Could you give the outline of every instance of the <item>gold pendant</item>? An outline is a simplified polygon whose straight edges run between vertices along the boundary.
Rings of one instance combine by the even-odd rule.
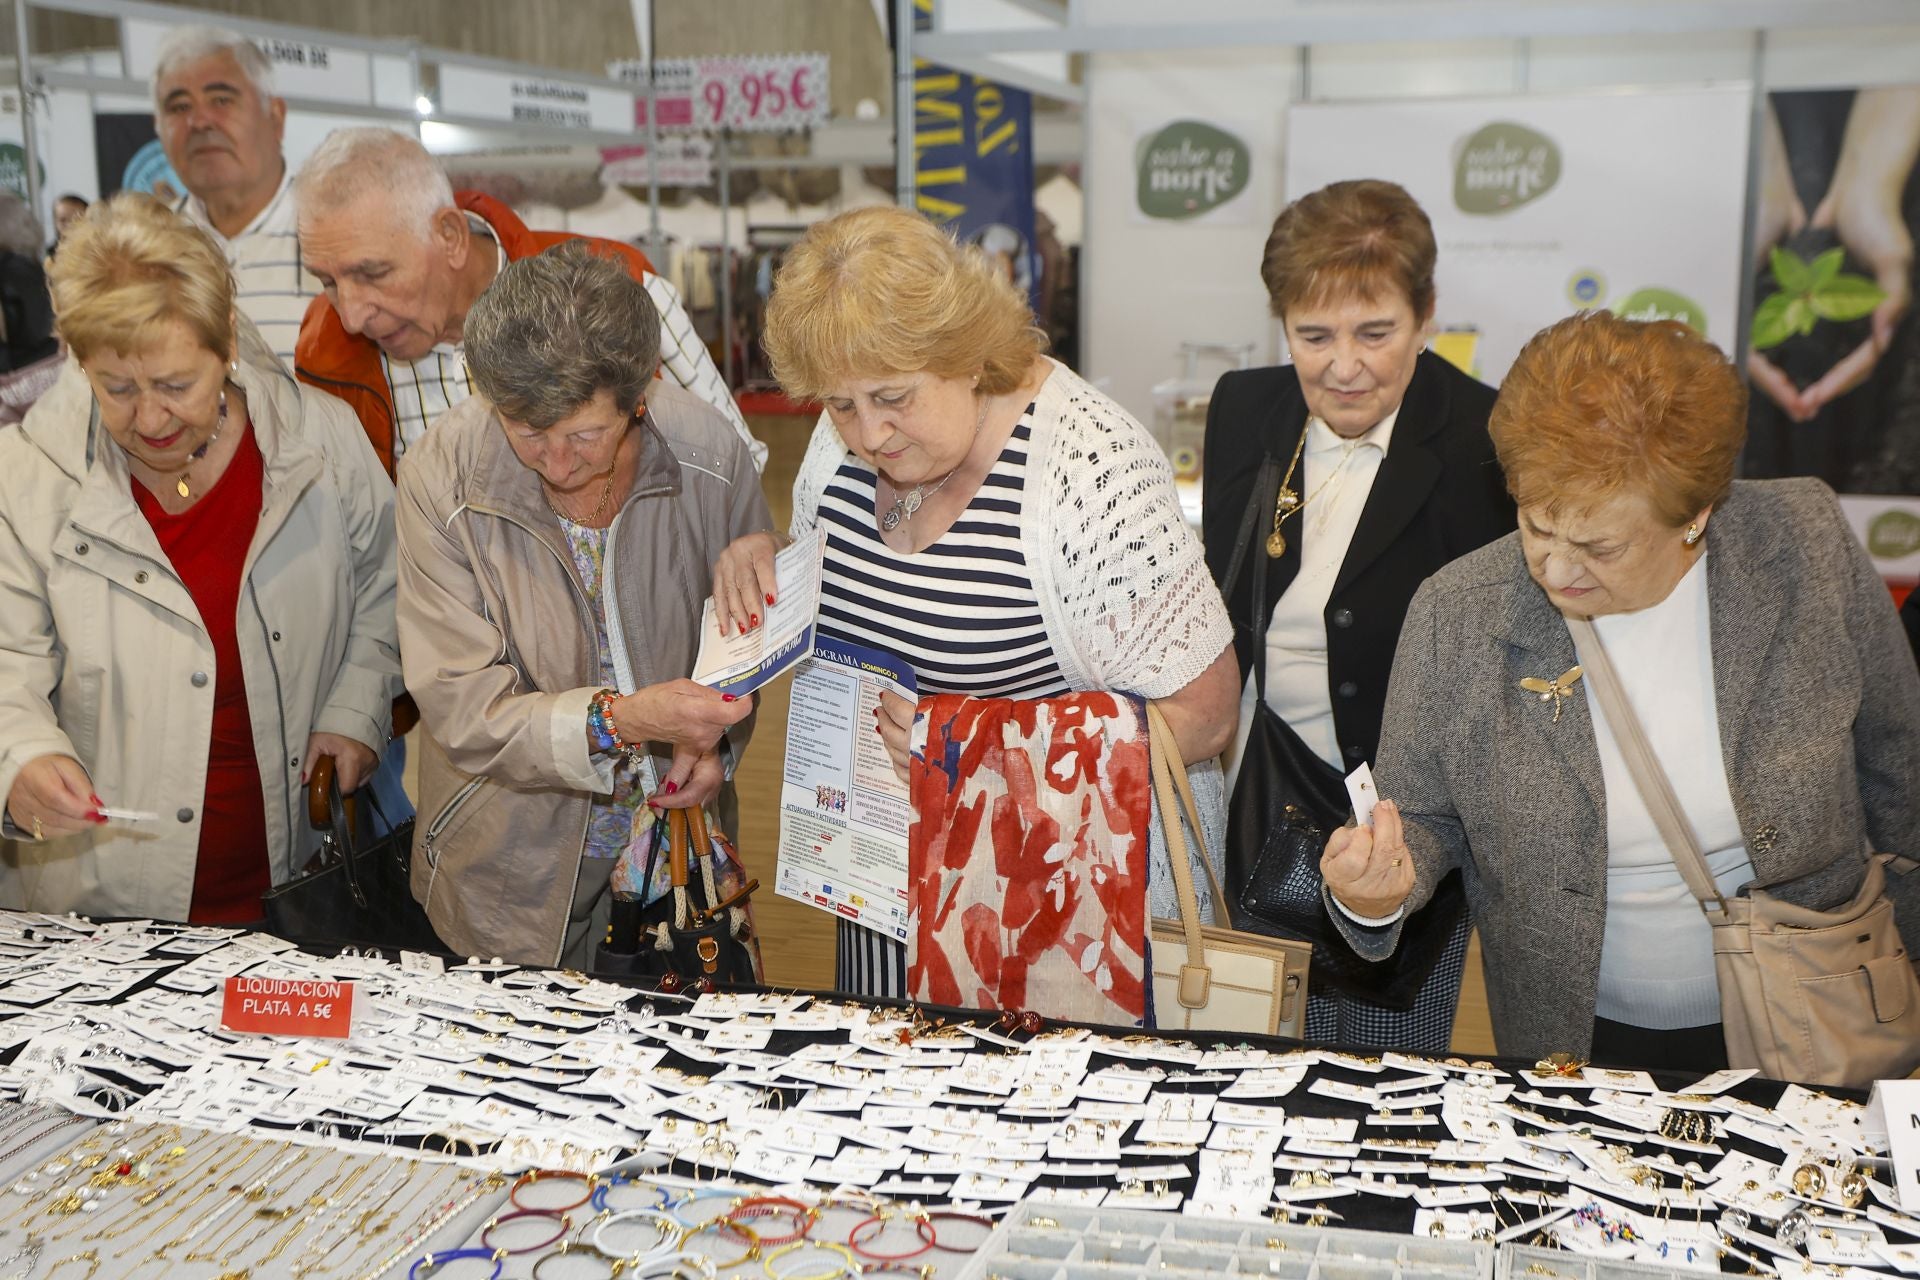
[[[181,498],[187,498],[191,496],[189,487],[187,482],[183,475],[176,483],[176,490]]]
[[[1277,525],[1266,541],[1266,552],[1271,559],[1277,559],[1283,556],[1287,547],[1287,540]]]

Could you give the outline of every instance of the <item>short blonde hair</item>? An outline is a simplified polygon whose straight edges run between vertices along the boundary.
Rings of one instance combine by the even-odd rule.
[[[131,353],[152,343],[160,329],[172,321],[183,321],[206,348],[230,360],[234,353],[235,288],[224,254],[203,231],[144,193],[121,193],[92,205],[61,243],[51,268],[50,281],[58,332],[82,361],[99,350]]]
[[[1020,385],[1045,344],[1026,299],[977,247],[963,246],[922,216],[890,205],[848,211],[814,225],[789,253],[776,278],[765,321],[764,342],[775,377],[789,395],[803,399],[823,399],[842,379],[929,371],[944,377],[978,377],[980,393],[1001,395]]]
[[[1631,491],[1647,497],[1659,517],[1676,529],[1726,497],[1746,437],[1747,390],[1727,356],[1689,327],[1672,321],[1631,322],[1601,310],[1568,317],[1533,336],[1505,376],[1488,427],[1511,494],[1520,507],[1584,510]]]
[[[1363,179],[1333,183],[1293,201],[1277,218],[1264,249],[1260,273],[1269,293],[1272,314],[1283,318],[1291,308],[1364,298],[1404,295],[1417,318],[1424,321],[1434,307],[1437,248],[1430,221],[1417,201],[1401,186],[1384,180]]]

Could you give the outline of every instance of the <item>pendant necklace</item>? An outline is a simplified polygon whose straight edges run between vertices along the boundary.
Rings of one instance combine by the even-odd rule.
[[[215,428],[208,439],[190,453],[188,464],[182,470],[177,478],[175,487],[178,494],[183,499],[190,498],[192,494],[187,478],[187,473],[195,463],[204,459],[218,439],[227,419],[227,400],[223,389],[219,401],[218,416]]]
[[[1275,510],[1272,530],[1266,541],[1266,552],[1271,559],[1278,559],[1285,554],[1288,542],[1281,526],[1287,518],[1297,514],[1324,492],[1332,481],[1337,478],[1351,457],[1358,441],[1347,441],[1339,465],[1315,490],[1304,499],[1290,485],[1299,465],[1312,423],[1311,417],[1303,429],[1289,465],[1276,494]]]
[[[897,497],[881,518],[880,527],[883,532],[890,533],[896,530],[904,520],[909,521],[927,500],[942,489],[965,464],[966,459],[930,486],[919,484]],[[990,400],[983,398],[973,434],[975,440],[982,429]]]

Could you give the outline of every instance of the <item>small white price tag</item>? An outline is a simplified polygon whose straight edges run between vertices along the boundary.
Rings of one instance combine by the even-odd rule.
[[[1873,1088],[1863,1134],[1869,1142],[1880,1140],[1890,1144],[1895,1189],[1902,1209],[1910,1213],[1920,1213],[1920,1081],[1879,1081]]]
[[[1346,777],[1346,784],[1357,823],[1361,826],[1371,827],[1374,811],[1379,799],[1369,765],[1364,762]]]

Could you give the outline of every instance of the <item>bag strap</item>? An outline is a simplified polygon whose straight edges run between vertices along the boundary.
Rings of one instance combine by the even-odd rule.
[[[1161,794],[1161,818],[1180,902],[1183,926],[1191,914],[1193,925],[1188,944],[1192,955],[1199,926],[1197,899],[1193,889],[1186,837],[1181,821],[1183,811],[1191,830],[1222,926],[1233,927],[1227,899],[1206,849],[1198,809],[1176,738],[1156,703],[1147,702],[1150,749],[1158,793],[1163,773],[1170,794]]]
[[[1222,590],[1224,596],[1231,597],[1255,539],[1255,533],[1260,515],[1274,507],[1281,479],[1278,458],[1266,453],[1257,474],[1249,503],[1243,514],[1233,554]],[[1258,703],[1265,701],[1266,680],[1267,576],[1264,565],[1256,565],[1252,590],[1250,625],[1254,638],[1252,661]]]
[[[1636,787],[1687,886],[1706,914],[1726,914],[1727,906],[1668,778],[1654,753],[1607,654],[1602,639],[1590,619],[1569,616],[1566,621],[1583,661],[1583,666]]]

